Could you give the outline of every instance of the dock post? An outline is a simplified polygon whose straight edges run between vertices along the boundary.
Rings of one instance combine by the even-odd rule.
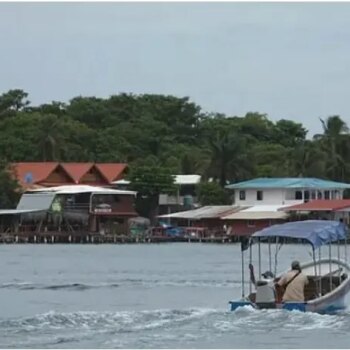
[[[91,239],[91,243],[94,243],[94,237],[92,235]]]
[[[51,243],[55,243],[55,238],[52,234],[51,241]]]
[[[18,236],[16,234],[15,238],[15,242],[18,243]]]
[[[68,240],[69,243],[71,243],[72,239],[71,235],[69,235]]]
[[[35,234],[34,236],[34,243],[38,242],[37,241],[37,238]]]

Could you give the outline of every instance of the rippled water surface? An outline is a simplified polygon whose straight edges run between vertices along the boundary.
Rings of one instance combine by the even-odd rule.
[[[180,244],[139,245],[0,245],[1,266],[0,283],[1,306],[0,329],[0,347],[33,348],[170,348],[344,348],[349,347],[350,329],[350,312],[346,311],[337,315],[324,315],[276,310],[255,311],[249,308],[244,308],[233,313],[228,311],[228,300],[240,298],[241,292],[241,265],[239,245]],[[289,245],[281,249],[279,270],[287,268],[292,259],[309,260],[309,252],[303,246]],[[265,270],[268,266],[267,247],[262,247]],[[246,283],[246,292],[250,289]]]

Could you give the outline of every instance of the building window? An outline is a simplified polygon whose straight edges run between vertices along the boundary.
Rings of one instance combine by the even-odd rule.
[[[302,200],[303,198],[303,196],[302,191],[295,191],[295,200]]]
[[[240,190],[242,191],[239,191],[239,199],[241,200],[245,200],[246,198],[246,192],[244,190]]]
[[[328,200],[330,199],[330,191],[328,190],[324,192],[324,198]]]
[[[316,191],[314,190],[312,191],[311,192],[311,199],[314,200],[316,199]]]
[[[257,191],[257,199],[258,201],[262,201],[263,199],[263,191],[259,191],[261,190]]]
[[[255,227],[255,221],[251,220],[248,220],[247,223],[247,227]]]
[[[308,191],[304,191],[304,198],[305,202],[308,202],[310,199],[310,192]]]
[[[317,191],[317,199],[322,199],[322,192],[321,191]]]

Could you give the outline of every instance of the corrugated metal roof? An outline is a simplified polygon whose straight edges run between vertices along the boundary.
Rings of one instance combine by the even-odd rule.
[[[32,194],[26,193],[21,196],[21,197],[19,202],[17,206],[17,210],[48,210],[51,206],[51,205],[56,194],[54,193],[40,193]]]
[[[337,200],[327,200],[323,199],[325,200],[314,200],[304,203],[287,207],[282,210],[287,211],[335,211],[344,209],[350,207],[350,200],[341,199]]]
[[[194,185],[199,183],[201,179],[201,177],[202,176],[193,174],[194,175],[175,175],[175,178],[174,183],[178,185]],[[126,185],[130,184],[130,181],[124,179],[120,179],[122,180],[119,180],[112,182],[113,184],[122,185]]]
[[[258,178],[226,186],[226,188],[233,189],[252,189],[275,188],[303,188],[310,189],[308,188],[323,189],[345,189],[350,188],[350,184],[343,183],[325,180],[314,178]]]
[[[29,210],[8,209],[2,209],[4,210],[0,210],[0,215],[11,215],[20,214],[36,212],[41,211],[39,210],[33,210],[27,209]]]
[[[113,181],[112,184],[121,185],[129,185],[131,182],[127,180],[123,179],[115,181]]]
[[[175,175],[175,184],[180,185],[194,185],[199,183],[201,179],[201,176],[199,175],[193,174],[191,175]]]
[[[233,212],[238,210],[243,207],[227,206],[205,206],[197,209],[186,211],[169,214],[158,216],[161,218],[177,218],[182,219],[197,220],[207,218],[219,218],[223,215],[226,215]]]
[[[64,186],[61,186],[44,188],[32,190],[29,192],[36,193],[48,193],[53,192],[57,194],[68,194],[87,193],[91,193],[98,194],[96,193],[105,194],[136,195],[137,192],[134,191],[120,190],[105,188],[96,186],[84,185],[68,185]]]
[[[284,212],[279,211],[279,209],[289,206],[287,205],[257,205],[246,208],[243,208],[241,211],[227,215],[222,217],[223,220],[251,220],[272,219],[283,219],[289,216]]]
[[[267,219],[265,220],[274,219],[284,219],[288,217],[288,214],[284,212],[280,212],[272,211],[268,212],[258,211],[255,212],[251,211],[240,211],[221,218],[224,220],[262,220]]]
[[[287,204],[283,204],[285,205],[257,205],[242,209],[242,211],[247,212],[276,212],[280,210],[281,208],[285,208],[289,206],[291,206]]]

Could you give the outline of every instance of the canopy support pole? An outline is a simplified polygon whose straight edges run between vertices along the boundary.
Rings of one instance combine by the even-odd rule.
[[[242,299],[245,298],[245,288],[244,283],[245,285],[244,266],[244,251],[242,248],[241,253],[241,266],[242,272],[241,270],[242,280]]]
[[[277,272],[277,266],[278,260],[277,262],[278,249],[279,237],[276,237],[275,255],[274,272],[275,277],[278,277],[276,276]]]
[[[334,290],[333,289],[332,276],[331,272],[332,270],[331,253],[331,243],[329,243],[329,277],[330,291]]]
[[[319,275],[321,275],[321,246],[319,249]]]
[[[252,244],[250,244],[249,249],[249,263],[252,264]],[[249,292],[251,295],[252,291],[252,282],[250,278],[249,288]]]
[[[337,254],[338,264],[338,268],[339,270],[341,265],[339,264],[340,260],[340,241],[338,238],[337,245]],[[341,275],[339,272],[339,286],[341,283]]]
[[[261,271],[261,244],[260,239],[259,237],[258,246],[258,257],[259,261],[258,259],[259,267],[259,279],[260,277],[262,272]]]
[[[345,261],[347,264],[347,235],[345,238],[345,245],[344,243],[345,251]]]
[[[268,241],[268,245],[269,259],[269,271],[273,272],[272,271],[272,267],[271,254],[271,241],[269,237]]]
[[[312,245],[312,251],[314,266],[315,277],[317,277],[317,269],[316,262],[315,249]],[[318,293],[320,296],[321,283],[319,283],[318,286]]]

